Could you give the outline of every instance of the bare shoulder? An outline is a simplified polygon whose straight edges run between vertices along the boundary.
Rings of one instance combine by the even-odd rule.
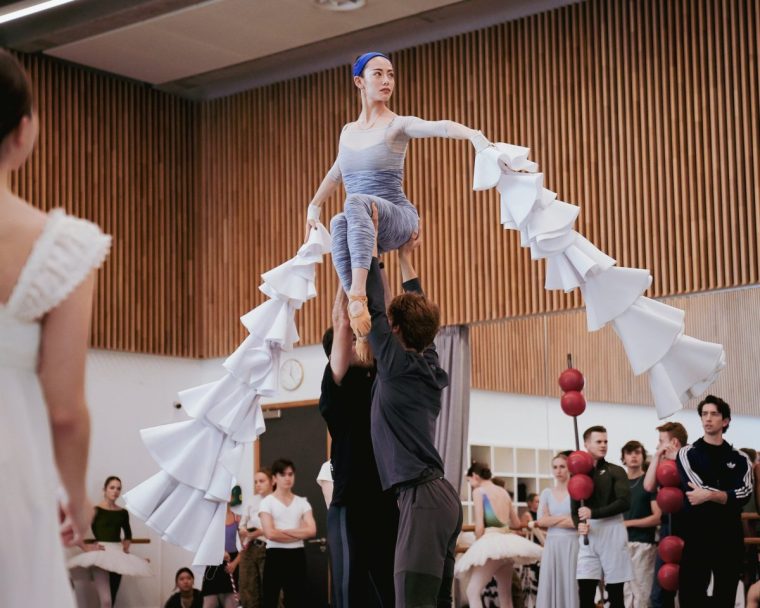
[[[29,234],[34,235],[39,234],[45,226],[48,217],[46,213],[31,206],[21,199],[15,196],[9,196],[5,202],[0,213],[0,225],[3,233],[7,233],[12,236],[15,235],[23,238]]]
[[[749,589],[748,591],[747,602],[747,608],[760,608],[760,581],[756,581]]]

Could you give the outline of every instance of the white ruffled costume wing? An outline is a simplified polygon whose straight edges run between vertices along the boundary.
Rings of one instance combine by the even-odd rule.
[[[573,229],[580,208],[558,200],[555,193],[543,187],[543,174],[538,172],[536,163],[528,160],[528,148],[498,142],[476,154],[473,185],[474,190],[497,189],[501,196],[501,222],[505,229],[519,230],[521,237],[521,246],[530,248],[532,260],[547,259],[545,289],[570,291],[580,287],[584,300],[589,331],[596,331],[610,323],[620,338],[635,374],[649,373],[650,386],[659,418],[665,418],[680,409],[685,402],[703,392],[715,379],[726,363],[723,345],[698,340],[684,334],[684,312],[643,296],[653,279],[648,270],[615,266],[616,262]]]
[[[331,249],[330,233],[319,223],[294,258],[262,275],[263,282],[259,289],[270,298],[240,319],[250,334],[223,364],[227,374],[216,381],[179,392],[179,399],[190,420],[145,429],[141,431],[142,440],[162,470],[124,495],[127,509],[159,534],[165,540],[195,553],[193,565],[217,565],[224,560],[224,526],[226,505],[243,457],[245,443],[253,442],[266,429],[259,400],[277,393],[280,353],[290,351],[299,338],[295,323],[295,314],[305,302],[317,295],[315,286],[316,266]]]

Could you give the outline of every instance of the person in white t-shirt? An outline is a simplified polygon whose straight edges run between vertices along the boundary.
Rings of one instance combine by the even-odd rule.
[[[316,526],[308,499],[293,494],[292,489],[295,479],[295,466],[290,460],[278,459],[273,463],[272,468],[276,488],[274,492],[263,499],[259,508],[259,516],[267,543],[263,587],[263,608],[277,608],[280,593],[282,589],[286,608],[307,608],[306,583],[306,559],[303,540],[316,536]]]
[[[265,497],[271,494],[273,490],[273,477],[271,471],[265,467],[257,471],[254,476],[254,495],[245,503],[239,527],[240,537],[244,544],[244,549],[241,554],[239,591],[241,604],[246,608],[260,607],[263,597],[263,575],[265,559],[266,541],[258,513],[261,503]]]
[[[322,491],[327,507],[329,507],[332,501],[333,489],[334,486],[332,474],[331,461],[327,460],[321,467],[316,480]]]

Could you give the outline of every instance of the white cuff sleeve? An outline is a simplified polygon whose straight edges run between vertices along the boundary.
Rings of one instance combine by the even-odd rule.
[[[307,220],[314,220],[318,222],[320,217],[321,207],[313,204],[309,204],[307,211]]]
[[[479,130],[476,135],[471,138],[470,140],[475,149],[476,153],[478,153],[492,145],[490,141],[482,134]]]

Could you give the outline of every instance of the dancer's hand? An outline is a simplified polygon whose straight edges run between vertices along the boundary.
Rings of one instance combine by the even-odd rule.
[[[691,490],[686,492],[686,496],[689,502],[693,507],[704,503],[713,500],[714,491],[699,487],[691,482],[687,482]]]
[[[373,201],[371,209],[372,208],[371,216],[374,228],[375,233],[377,236],[378,230],[379,219],[378,210],[376,204]]]
[[[580,520],[584,520],[585,521],[591,519],[591,512],[590,508],[586,507],[580,507],[578,511],[578,516]]]
[[[373,254],[373,257],[378,257],[378,251],[377,240],[379,219],[378,216],[378,210],[376,205],[373,201],[371,216],[374,228],[375,234]]]
[[[85,499],[79,504],[70,501],[67,505],[59,504],[60,526],[60,533],[62,541],[65,546],[76,546],[84,537],[84,533],[89,529],[93,516],[94,510],[89,500]]]
[[[130,548],[131,544],[131,540],[123,540],[122,543],[123,550],[125,553],[129,553]]]
[[[321,211],[321,206],[313,204],[309,204],[307,211],[307,219],[305,229],[305,235],[304,242],[308,242],[310,231],[315,228],[319,222],[320,215]]]
[[[590,528],[589,524],[585,522],[581,522],[578,526],[578,531],[579,535],[584,536],[588,535]]]
[[[229,574],[234,574],[235,569],[236,567],[234,563],[230,562],[227,562],[225,566],[225,571]]]
[[[348,304],[348,299],[342,286],[339,282],[332,313],[333,327],[348,326],[350,323],[347,310]]]
[[[413,232],[409,240],[399,248],[398,252],[400,257],[411,258],[412,253],[421,246],[422,242],[421,225],[421,218],[418,225],[417,231]]]

